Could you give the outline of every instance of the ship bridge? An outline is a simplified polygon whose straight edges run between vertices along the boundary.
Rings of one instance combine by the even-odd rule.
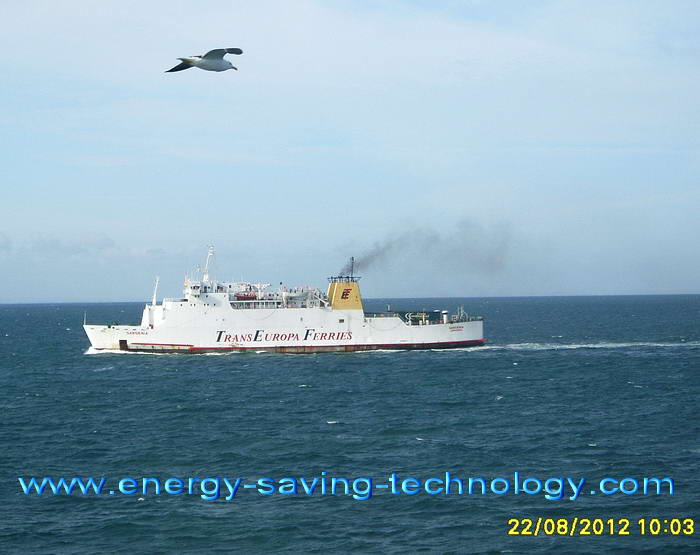
[[[227,304],[234,309],[266,309],[289,308],[308,308],[329,306],[328,297],[318,289],[309,286],[287,287],[282,284],[275,290],[270,289],[270,283],[239,281],[218,281],[210,277],[210,267],[214,253],[213,247],[209,247],[207,258],[204,269],[195,271],[196,278],[188,277],[184,280],[183,299],[164,299],[164,302],[186,303],[192,305],[202,305],[207,306]]]

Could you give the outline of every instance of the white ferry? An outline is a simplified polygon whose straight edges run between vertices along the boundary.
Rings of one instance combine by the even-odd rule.
[[[194,353],[236,351],[303,353],[389,349],[437,349],[470,347],[484,345],[483,318],[466,315],[462,309],[452,316],[445,310],[417,311],[388,310],[382,313],[368,313],[364,311],[357,278],[350,270],[349,275],[330,277],[327,292],[309,286],[271,290],[269,283],[221,282],[210,278],[210,264],[215,251],[210,247],[204,269],[197,274],[198,279],[186,278],[182,298],[167,298],[157,305],[157,280],[151,303],[144,307],[141,325],[83,325],[93,349],[145,352],[177,352]]]

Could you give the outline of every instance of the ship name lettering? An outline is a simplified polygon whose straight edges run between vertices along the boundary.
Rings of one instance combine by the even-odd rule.
[[[216,342],[222,342],[226,343],[235,342],[249,342],[253,341],[253,333],[242,333],[238,334],[236,333],[232,334],[228,333],[224,330],[218,330],[217,333],[217,337]]]
[[[312,340],[317,341],[331,341],[348,340],[352,339],[352,332],[348,331],[346,332],[317,332],[312,335]]]
[[[231,333],[224,330],[217,330],[216,343],[222,343],[258,342],[293,341],[346,341],[352,339],[352,331],[334,332],[316,332],[314,328],[307,328],[302,338],[298,332],[288,332],[266,333],[265,330],[256,330],[255,333]]]
[[[298,333],[292,332],[284,333],[265,334],[265,341],[278,341],[299,340],[299,337]]]

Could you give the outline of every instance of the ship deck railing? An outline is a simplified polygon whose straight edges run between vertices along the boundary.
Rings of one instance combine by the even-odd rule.
[[[303,301],[299,303],[297,302],[291,301],[286,304],[281,300],[234,300],[236,301],[230,301],[231,308],[238,310],[261,309],[285,309],[308,308],[317,308],[323,306],[323,301]]]
[[[392,311],[373,313],[365,312],[365,317],[372,318],[384,318],[397,317],[406,323],[411,322],[415,324],[422,321],[426,325],[442,324],[446,323],[450,324],[477,321],[483,321],[483,317],[466,315],[461,316],[453,315],[448,318],[447,322],[444,323],[442,311],[436,310],[390,310]]]

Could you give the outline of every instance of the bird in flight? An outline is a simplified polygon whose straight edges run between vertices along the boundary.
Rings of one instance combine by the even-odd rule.
[[[188,69],[192,67],[196,67],[205,70],[219,72],[231,69],[238,70],[228,60],[224,59],[224,54],[232,54],[239,55],[244,52],[239,48],[222,48],[212,50],[201,56],[194,56],[183,58],[177,58],[181,63],[165,72],[176,72]]]

